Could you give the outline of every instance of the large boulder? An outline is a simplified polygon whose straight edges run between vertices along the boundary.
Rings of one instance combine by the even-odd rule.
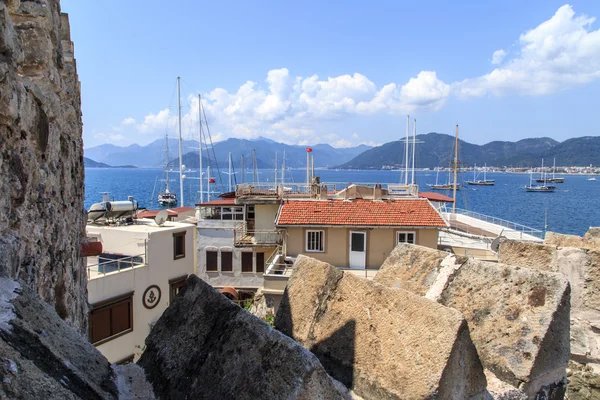
[[[154,326],[146,340],[146,348],[138,363],[144,370],[158,398],[168,399],[177,398],[250,399],[337,399],[349,397],[347,390],[327,374],[317,358],[307,350],[229,300],[193,274],[186,281],[181,291]]]
[[[276,327],[317,355],[329,373],[364,398],[442,398],[472,398],[485,394],[486,381],[482,367],[470,337],[467,324],[462,313],[401,289],[391,288],[343,272],[325,263],[300,255],[294,264],[295,270],[288,284],[276,316]]]
[[[0,277],[0,399],[98,399],[137,398],[152,399],[152,391],[143,374],[139,374],[139,367],[133,365],[126,368],[130,372],[124,373],[120,366],[113,369],[106,359],[82,336],[60,318],[52,307],[44,302],[25,285],[9,278]],[[143,397],[136,396],[143,392]]]
[[[500,380],[519,390],[526,396],[550,390],[560,392],[569,356],[569,301],[570,287],[566,278],[561,274],[539,271],[502,264],[463,259],[434,250],[412,245],[399,245],[392,253],[375,278],[376,281],[391,287],[404,287],[416,293],[436,300],[463,313],[468,321],[471,336],[484,366]],[[436,279],[413,279],[416,275],[432,277]]]

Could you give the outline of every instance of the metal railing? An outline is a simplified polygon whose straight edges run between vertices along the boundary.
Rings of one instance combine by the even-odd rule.
[[[324,189],[327,193],[336,191],[336,186],[331,184],[326,184],[322,183],[318,184],[294,183],[290,183],[280,184],[276,186],[273,184],[259,184],[248,183],[236,185],[236,198],[241,199],[248,197],[259,197],[276,199],[291,198],[316,198]]]
[[[246,223],[237,223],[234,227],[234,243],[236,246],[253,245],[281,245],[283,242],[283,235],[281,230],[248,230]]]
[[[268,267],[265,272],[265,275],[276,276],[290,276],[294,268],[293,264],[285,263],[285,256],[281,252],[281,248],[278,248],[271,256],[267,262]]]
[[[103,276],[109,273],[121,272],[123,270],[133,269],[134,267],[146,265],[146,254],[144,253],[132,256],[107,253],[103,253],[96,257],[97,262],[88,263],[87,270],[88,268],[88,279],[92,279],[99,276]],[[93,260],[95,257],[88,257],[88,260]]]
[[[457,208],[454,212],[446,212],[448,221],[451,222],[453,214],[464,215],[476,219],[505,228],[518,232],[522,234],[530,235],[537,238],[542,239],[544,234],[543,231],[510,221],[472,211]]]

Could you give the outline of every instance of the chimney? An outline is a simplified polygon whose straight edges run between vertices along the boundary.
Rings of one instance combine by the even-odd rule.
[[[327,200],[328,195],[327,191],[327,187],[325,184],[321,184],[320,189],[320,191],[319,196],[320,200]]]

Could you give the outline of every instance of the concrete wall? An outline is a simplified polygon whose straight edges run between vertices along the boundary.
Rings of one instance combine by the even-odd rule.
[[[257,204],[255,207],[255,230],[275,230],[275,220],[277,213],[279,209],[279,204],[269,204],[261,205]]]
[[[138,357],[143,349],[145,339],[153,325],[170,303],[170,289],[169,280],[194,273],[196,255],[194,243],[194,236],[195,226],[186,224],[176,224],[176,227],[158,228],[154,231],[147,233],[148,243],[148,248],[146,265],[108,274],[88,281],[88,293],[89,303],[92,304],[134,291],[133,300],[133,331],[97,346],[104,356],[112,363],[134,354]],[[135,255],[143,252],[143,240],[140,240],[141,233],[117,228],[96,228],[90,230],[101,235],[105,252],[120,252],[130,255]],[[157,285],[160,289],[161,294],[159,304],[150,310],[143,306],[143,295],[146,289],[153,285]],[[185,248],[185,257],[173,260],[173,233],[186,231]],[[137,243],[142,243],[141,249]]]
[[[416,236],[416,244],[432,248],[437,248],[438,234],[438,229],[406,229],[384,228],[363,229],[343,228],[315,228],[293,227],[287,229],[286,237],[287,255],[294,257],[303,254],[345,269],[349,264],[349,243],[350,231],[358,231],[367,232],[367,268],[379,268],[392,251],[396,244],[396,235],[397,231],[408,232],[414,232]],[[306,252],[306,230],[325,230],[324,247],[324,252]]]
[[[253,253],[253,271],[256,271],[256,252],[265,252],[265,263],[276,247],[253,248],[251,247],[242,248],[234,246],[233,224],[231,227],[224,226],[227,224],[221,224],[221,228],[213,226],[208,228],[202,227],[198,228],[197,264],[196,273],[199,277],[213,286],[217,287],[230,286],[238,288],[253,288],[257,289],[263,286],[263,272],[242,273],[241,266],[242,252],[249,252]],[[221,251],[233,252],[233,271],[229,272],[225,272],[221,271]],[[218,259],[217,261],[218,271],[206,271],[206,251],[218,251]],[[265,264],[265,271],[267,267]]]

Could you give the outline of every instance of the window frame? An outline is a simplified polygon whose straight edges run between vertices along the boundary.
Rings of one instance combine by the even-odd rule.
[[[133,299],[134,291],[132,291],[127,293],[104,300],[91,305],[91,309],[88,313],[88,337],[91,343],[96,347],[133,331],[134,329],[133,306]],[[105,309],[111,309],[124,303],[129,303],[129,328],[123,330],[93,342],[93,314],[101,311]],[[112,324],[112,313],[109,317],[111,326]],[[108,329],[112,331],[112,326]]]
[[[176,260],[181,259],[186,257],[186,231],[180,231],[182,232],[177,232],[173,233],[173,259]],[[178,240],[182,240],[183,246],[183,251],[182,253],[178,254],[177,249],[177,242]]]
[[[231,249],[226,249],[224,250],[220,250],[220,255],[219,270],[222,272],[229,273],[233,273],[233,250]],[[223,269],[223,254],[225,253],[230,255],[230,260],[231,264],[230,265],[230,269],[227,270]]]
[[[417,239],[416,232],[417,231],[396,231],[395,244],[395,245],[399,245],[397,244],[401,243],[416,244]],[[408,240],[408,234],[412,234],[413,236],[413,242],[405,241],[400,242],[399,238],[401,234],[403,234],[407,235],[406,237]]]
[[[325,230],[319,230],[307,229],[305,232],[305,250],[306,252],[315,253],[324,253],[325,251]],[[309,249],[309,235],[312,233],[319,233],[320,235],[320,244],[321,249],[313,250],[315,249]]]
[[[259,251],[255,252],[255,273],[260,274],[264,274],[266,268],[265,261],[266,263],[265,252],[257,252]],[[259,254],[263,255],[262,256],[262,262],[261,266],[262,270],[259,270]]]
[[[248,251],[243,251],[241,252],[240,261],[240,269],[242,274],[250,274],[255,273],[254,262],[254,252]],[[245,271],[244,268],[244,256],[245,254],[249,254],[251,258],[251,268],[249,271]]]
[[[205,249],[205,271],[208,272],[218,272],[219,270],[218,250],[216,249]],[[215,262],[214,269],[209,269],[209,258],[208,254],[211,253],[215,253]]]
[[[181,276],[171,279],[168,281],[169,285],[169,304],[171,304],[173,300],[174,296],[175,298],[174,290],[181,288],[184,284],[188,277],[188,274]]]

